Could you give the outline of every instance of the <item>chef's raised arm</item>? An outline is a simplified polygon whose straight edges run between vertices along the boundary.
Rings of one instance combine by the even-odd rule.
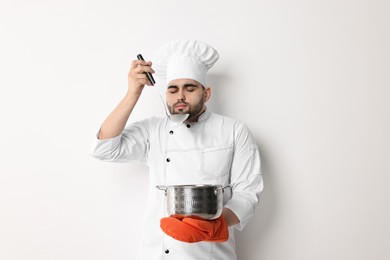
[[[122,162],[128,162],[132,161],[139,162],[145,162],[148,154],[149,146],[149,133],[151,121],[145,120],[139,122],[135,123],[128,127],[124,129],[122,133],[112,138],[102,140],[98,139],[99,133],[97,135],[95,139],[93,140],[91,148],[91,155],[95,158],[103,161]]]
[[[104,121],[99,132],[98,139],[107,139],[116,137],[120,135],[124,129],[128,119],[140,96],[142,92],[145,85],[153,85],[148,80],[145,72],[154,73],[154,71],[151,67],[152,63],[139,60],[134,60],[131,65],[128,75],[128,89],[126,95]]]

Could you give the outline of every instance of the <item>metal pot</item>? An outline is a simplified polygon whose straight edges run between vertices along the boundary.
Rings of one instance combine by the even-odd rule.
[[[225,187],[221,185],[182,185],[162,186],[160,185],[155,187],[165,191],[167,212],[169,216],[177,214],[184,216],[189,216],[204,219],[214,219],[219,217],[222,213],[223,201],[223,192]]]

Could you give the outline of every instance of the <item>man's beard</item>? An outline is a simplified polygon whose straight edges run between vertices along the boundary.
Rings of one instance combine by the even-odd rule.
[[[193,106],[185,102],[178,102],[176,103],[172,106],[168,106],[169,110],[171,114],[189,114],[188,119],[194,118],[198,116],[202,110],[204,106],[204,102],[203,98],[201,98],[198,103]],[[174,107],[179,104],[184,104],[187,106],[187,110],[186,111],[184,110],[176,112],[174,111]]]

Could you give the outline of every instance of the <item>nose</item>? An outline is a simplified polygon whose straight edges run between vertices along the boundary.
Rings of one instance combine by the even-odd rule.
[[[178,96],[177,97],[178,101],[179,101],[183,102],[186,98],[185,97],[184,92],[185,91],[181,90],[179,91],[178,92]]]

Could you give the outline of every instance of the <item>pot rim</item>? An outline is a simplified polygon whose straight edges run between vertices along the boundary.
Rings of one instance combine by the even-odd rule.
[[[193,189],[202,188],[213,188],[219,190],[224,190],[225,188],[232,187],[232,185],[230,184],[223,186],[225,185],[215,184],[217,185],[211,184],[185,184],[183,185],[156,185],[155,187],[160,190],[166,190],[174,188],[174,189],[178,188],[179,189],[184,189],[189,188]]]
[[[170,185],[164,186],[167,188],[209,188],[222,187],[222,185],[203,184],[187,184],[183,185]]]

